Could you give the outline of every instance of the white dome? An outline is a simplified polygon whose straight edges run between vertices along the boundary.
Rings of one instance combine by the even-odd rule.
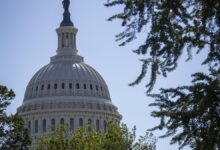
[[[79,62],[64,60],[57,62],[53,62],[45,66],[36,73],[30,81],[26,89],[24,101],[28,101],[34,99],[42,97],[55,96],[86,96],[103,98],[109,100],[110,100],[110,97],[108,89],[104,80],[99,73],[90,66],[83,62]]]
[[[25,92],[23,104],[17,110],[24,120],[26,125],[30,132],[33,141],[32,146],[34,147],[36,142],[34,137],[54,132],[55,127],[58,127],[63,124],[68,124],[73,131],[79,127],[86,127],[86,124],[92,123],[95,130],[103,129],[107,130],[107,121],[113,121],[118,125],[122,117],[119,113],[117,107],[113,104],[112,104],[108,88],[102,76],[94,69],[90,66],[84,63],[83,57],[79,56],[77,53],[78,51],[76,47],[76,34],[78,30],[73,26],[62,26],[57,29],[58,39],[58,45],[57,54],[52,58],[50,63],[42,68],[33,76],[28,85]],[[64,25],[67,25],[64,20]]]

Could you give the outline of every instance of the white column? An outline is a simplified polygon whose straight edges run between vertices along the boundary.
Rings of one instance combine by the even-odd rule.
[[[43,125],[42,127],[43,121],[42,116],[41,116],[38,121],[38,134],[44,133],[43,132]]]
[[[79,118],[81,117],[75,117],[74,120],[74,126],[76,130],[79,126]]]
[[[76,49],[76,35],[74,33],[73,38],[74,36],[73,41],[74,45],[74,49]]]
[[[45,116],[46,122],[46,133],[49,133],[50,131],[50,118],[46,117]]]
[[[104,131],[104,120],[101,116],[100,118],[100,129],[103,129]]]
[[[33,117],[31,120],[31,135],[33,136],[35,132],[34,133],[35,127],[35,119]]]
[[[68,36],[68,48],[72,48],[71,39],[71,33],[69,31]]]

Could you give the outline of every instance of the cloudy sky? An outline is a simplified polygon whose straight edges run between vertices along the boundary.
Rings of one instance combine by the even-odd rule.
[[[144,135],[145,131],[157,124],[159,120],[155,119],[150,116],[150,112],[155,109],[147,106],[154,100],[146,96],[145,91],[145,85],[149,79],[148,75],[139,86],[129,87],[128,84],[135,80],[141,69],[140,57],[131,52],[144,40],[144,38],[147,34],[147,29],[142,32],[134,42],[124,47],[119,47],[114,36],[118,33],[123,30],[119,21],[110,22],[106,21],[108,17],[116,12],[120,11],[120,8],[106,8],[102,5],[107,1],[103,0],[72,0],[70,9],[72,16],[72,20],[74,24],[79,30],[77,37],[77,45],[80,55],[84,56],[85,62],[95,68],[104,78],[108,85],[113,103],[118,106],[120,113],[124,116],[122,121],[132,128],[135,124],[137,128],[137,135]],[[62,0],[1,0],[0,5],[0,84],[6,85],[11,88],[16,92],[16,99],[6,112],[11,113],[15,113],[17,107],[21,105],[26,86],[33,75],[38,70],[43,66],[49,63],[50,57],[56,55],[57,41],[57,36],[55,30],[59,25],[62,19]],[[168,78],[159,77],[153,92],[157,92],[159,88],[166,87],[175,87],[179,85],[185,85],[189,84],[191,80],[190,75],[193,72],[206,70],[201,65],[201,59],[204,58],[204,53],[201,54],[188,63],[185,62],[186,56],[182,57],[177,70],[169,74]],[[159,139],[157,146],[157,150],[176,150],[179,145],[169,145],[169,139]],[[159,136],[163,132],[155,132],[154,135]]]

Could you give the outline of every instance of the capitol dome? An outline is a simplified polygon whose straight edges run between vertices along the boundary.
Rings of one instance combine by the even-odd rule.
[[[76,45],[76,35],[78,31],[74,26],[70,19],[70,15],[69,10],[65,7],[64,17],[60,26],[57,30],[58,42],[57,54],[51,58],[50,63],[41,68],[31,79],[27,86],[24,96],[23,104],[17,109],[18,114],[22,117],[27,127],[30,131],[33,141],[33,147],[36,146],[35,137],[54,132],[56,128],[63,124],[67,124],[73,132],[77,127],[86,127],[88,123],[91,123],[95,131],[99,131],[101,129],[105,131],[107,130],[107,122],[110,121],[114,122],[115,124],[119,124],[122,117],[119,113],[117,107],[112,103],[107,85],[101,75],[93,68],[84,62],[84,58],[78,54],[78,51]],[[63,4],[67,3],[69,0],[64,0]]]
[[[56,96],[87,96],[101,98],[108,100],[110,100],[110,96],[107,85],[104,80],[98,72],[90,66],[86,64],[82,61],[83,62],[79,62],[69,61],[64,60],[59,62],[53,62],[45,66],[36,73],[30,81],[27,87],[25,94],[24,102],[29,101],[33,99],[41,97]]]

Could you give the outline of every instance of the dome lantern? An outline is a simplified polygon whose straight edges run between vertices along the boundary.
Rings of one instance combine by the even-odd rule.
[[[77,54],[78,51],[76,45],[76,37],[78,30],[79,29],[75,28],[71,20],[69,10],[70,0],[63,0],[63,5],[64,11],[63,16],[63,20],[60,25],[60,27],[56,30],[58,38],[58,42],[57,55],[54,57],[52,57],[52,61],[60,60],[61,57],[63,61],[71,57],[71,59],[76,61],[77,62],[81,62],[83,61],[83,57],[82,57]]]

